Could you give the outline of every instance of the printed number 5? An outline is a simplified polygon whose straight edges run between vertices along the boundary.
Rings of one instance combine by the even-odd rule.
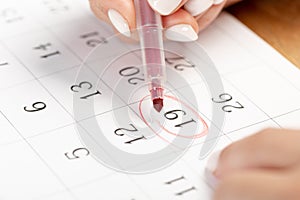
[[[84,148],[78,148],[74,150],[73,149],[72,153],[66,152],[64,155],[70,160],[78,159],[83,156],[88,156],[90,153],[88,149]]]

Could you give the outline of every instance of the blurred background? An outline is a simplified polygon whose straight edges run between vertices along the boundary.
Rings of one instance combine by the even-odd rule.
[[[257,34],[270,44],[288,59],[300,68],[300,1],[296,0],[243,0],[243,1],[235,5],[228,8],[228,11],[235,16],[245,24]]]

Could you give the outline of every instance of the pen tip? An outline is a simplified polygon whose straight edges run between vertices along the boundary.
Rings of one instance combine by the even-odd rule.
[[[153,99],[153,106],[156,111],[159,112],[162,110],[163,106],[163,99],[159,98],[157,99]]]

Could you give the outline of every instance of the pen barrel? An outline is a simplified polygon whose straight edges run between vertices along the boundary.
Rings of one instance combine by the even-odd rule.
[[[162,29],[161,22],[161,16],[153,11],[153,10],[148,3],[148,1],[146,0],[136,0],[134,1],[135,5],[136,19],[137,24],[137,28],[144,26],[156,26],[161,29]]]
[[[146,80],[145,81],[149,83],[150,89],[154,88],[161,87],[164,85],[165,77],[165,60],[164,51],[162,45],[161,46],[162,41],[160,41],[161,36],[158,35],[162,34],[162,33],[161,29],[157,29],[157,27],[144,27],[139,31],[143,32],[144,39],[141,43],[143,51],[142,52],[143,66]]]
[[[161,21],[161,16],[153,11],[146,0],[135,0],[136,11],[137,19],[137,27],[139,35],[142,52],[143,66],[146,80],[145,81],[149,83],[149,89],[151,92],[152,99],[155,98],[163,98],[162,89],[164,85],[165,79],[165,58],[163,44],[163,37]]]

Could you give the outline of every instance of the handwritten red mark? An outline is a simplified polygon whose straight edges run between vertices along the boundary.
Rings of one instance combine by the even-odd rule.
[[[168,98],[177,102],[189,109],[190,111],[194,113],[194,114],[198,119],[201,124],[202,122],[203,128],[203,130],[199,133],[188,136],[189,135],[181,135],[170,131],[164,127],[157,121],[157,122],[163,130],[170,134],[174,136],[182,137],[183,138],[194,139],[202,137],[206,135],[208,131],[208,127],[206,123],[201,117],[198,112],[197,112],[191,107],[184,102],[172,96],[166,95],[165,94],[165,98]],[[142,111],[142,104],[146,98],[150,97],[148,96],[146,96],[140,100],[139,105],[139,112],[142,119],[147,126],[159,137],[166,142],[170,143],[170,142],[158,134],[151,126],[147,121]]]

